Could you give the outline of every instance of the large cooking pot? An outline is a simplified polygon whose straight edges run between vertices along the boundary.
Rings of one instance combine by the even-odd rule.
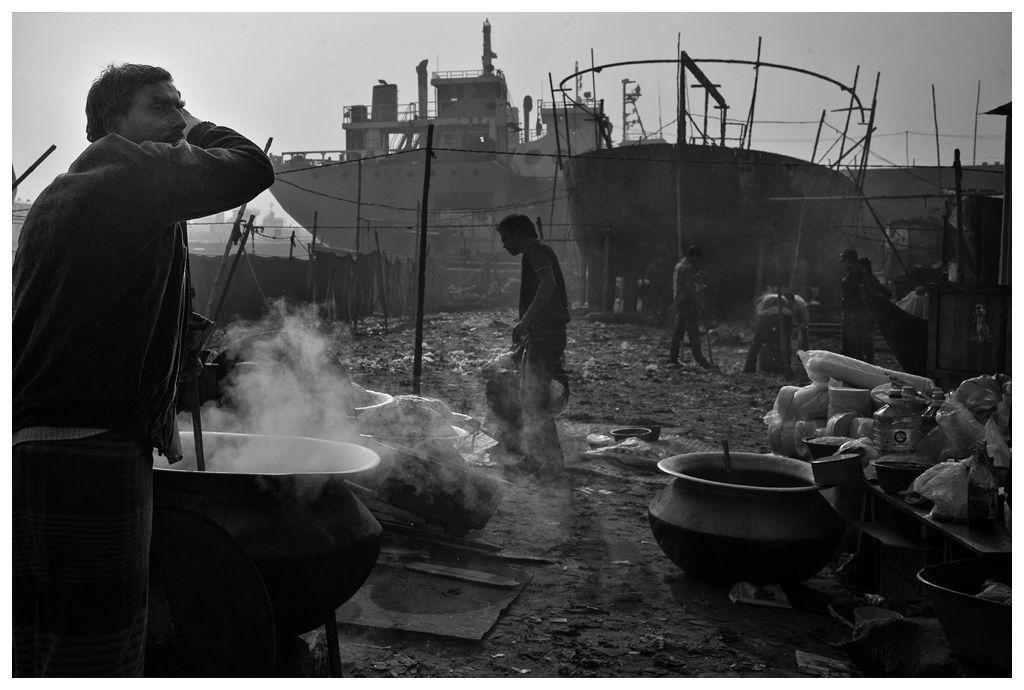
[[[372,570],[379,552],[382,528],[372,514],[345,486],[345,478],[369,471],[380,462],[375,451],[353,444],[301,437],[204,431],[202,435],[207,472],[196,471],[192,431],[179,434],[185,459],[168,467],[159,457],[154,474],[155,504],[195,512],[216,523],[235,539],[259,570],[271,601],[278,637],[298,635],[324,624],[335,610],[358,590]]]
[[[661,548],[672,561],[692,575],[735,582],[746,581],[761,584],[803,581],[817,573],[830,559],[844,531],[844,525],[814,484],[810,466],[806,462],[775,455],[737,452],[730,454],[731,469],[727,471],[722,452],[706,452],[675,456],[659,461],[658,468],[675,478],[650,505],[648,515],[653,533]]]

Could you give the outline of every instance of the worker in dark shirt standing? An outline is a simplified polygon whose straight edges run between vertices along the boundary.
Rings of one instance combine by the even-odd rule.
[[[535,226],[529,218],[520,214],[513,214],[499,221],[498,228],[503,246],[512,256],[523,255],[518,320],[512,331],[513,345],[524,347],[520,368],[520,391],[522,410],[522,426],[520,444],[525,456],[523,462],[527,469],[541,476],[551,477],[561,473],[564,461],[552,408],[551,393],[552,378],[561,361],[566,343],[566,325],[570,319],[564,280],[557,257],[550,247],[539,240]]]
[[[841,351],[843,355],[855,358],[873,364],[874,349],[873,345],[872,318],[861,293],[861,287],[867,283],[856,249],[845,249],[839,257],[846,271],[841,281],[842,340]]]

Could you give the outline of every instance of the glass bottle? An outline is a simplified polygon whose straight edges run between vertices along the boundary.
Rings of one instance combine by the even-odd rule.
[[[972,464],[967,477],[967,491],[968,525],[971,530],[992,531],[995,527],[997,515],[997,499],[998,487],[993,470],[992,462],[987,453],[985,441],[980,441],[975,444]]]

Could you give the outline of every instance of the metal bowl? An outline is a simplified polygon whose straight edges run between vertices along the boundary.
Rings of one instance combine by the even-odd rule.
[[[891,494],[906,490],[929,466],[923,463],[907,462],[895,460],[880,460],[870,462],[876,472],[879,485],[885,492]]]
[[[817,573],[834,554],[845,526],[817,489],[808,462],[775,455],[738,452],[730,453],[730,469],[726,469],[722,452],[705,452],[669,457],[658,463],[658,468],[676,478],[651,504],[647,513],[655,538],[666,555],[690,575],[731,582],[747,581],[759,584],[803,581]]]
[[[622,441],[628,438],[637,438],[646,441],[651,441],[655,440],[654,436],[654,432],[651,428],[645,427],[624,427],[613,429],[608,433],[617,441]]]
[[[378,557],[382,528],[369,510],[349,491],[345,481],[375,469],[381,458],[374,450],[353,444],[299,437],[204,431],[202,437],[208,472],[196,471],[192,431],[179,434],[185,459],[171,467],[157,463],[154,473],[155,505],[193,512],[212,521],[233,537],[257,567],[269,594],[279,637],[298,635],[325,624],[332,612],[356,592],[368,576]]]

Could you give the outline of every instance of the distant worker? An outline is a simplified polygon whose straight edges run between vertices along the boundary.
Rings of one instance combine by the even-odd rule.
[[[551,247],[541,242],[533,222],[526,215],[512,214],[501,220],[497,226],[503,246],[511,256],[522,255],[519,318],[512,331],[513,346],[523,346],[520,373],[521,430],[518,444],[524,455],[523,461],[524,469],[542,477],[553,477],[561,474],[564,462],[556,425],[551,394],[551,382],[561,365],[567,338],[566,325],[570,319],[565,283],[557,257]]]
[[[755,333],[747,354],[744,371],[751,374],[757,370],[758,357],[763,347],[770,355],[763,370],[791,375],[791,348],[790,339],[792,330],[793,314],[789,301],[774,291],[768,291],[755,302]]]
[[[809,313],[807,304],[805,300],[791,289],[784,290],[783,296],[789,301],[792,311],[792,324],[793,332],[796,336],[798,348],[805,351],[809,349]]]
[[[648,267],[643,278],[640,282],[637,289],[637,295],[640,299],[642,312],[647,316],[647,323],[656,326],[664,325],[671,302],[671,290],[668,280],[668,265],[665,259],[655,259]]]
[[[700,247],[692,244],[687,250],[684,258],[675,265],[673,275],[673,298],[676,310],[676,325],[671,339],[668,365],[678,366],[681,346],[684,334],[688,337],[690,349],[696,362],[705,369],[715,368],[705,357],[701,348],[700,320],[705,311],[698,294],[697,276],[703,253]]]
[[[866,284],[863,266],[855,249],[847,249],[840,253],[840,259],[846,271],[840,283],[841,295],[840,307],[842,312],[841,351],[843,355],[855,358],[873,364],[874,355],[873,332],[873,320],[861,293],[861,287]]]

